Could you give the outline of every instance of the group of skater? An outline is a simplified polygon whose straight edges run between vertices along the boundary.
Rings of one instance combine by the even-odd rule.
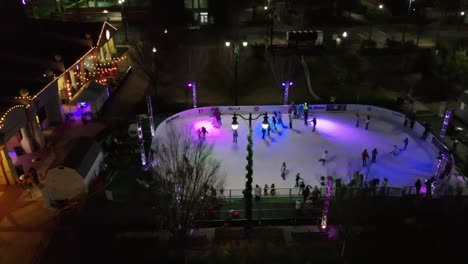
[[[269,195],[273,197],[276,196],[276,189],[275,184],[271,184],[270,188],[266,183],[263,188],[263,196],[267,196]],[[256,200],[259,201],[262,195],[262,190],[261,188],[257,183],[254,189],[254,195]]]
[[[289,122],[289,128],[292,129],[292,119],[299,119],[303,116],[304,124],[304,125],[308,126],[309,125],[308,121],[309,117],[309,106],[307,102],[303,104],[296,105],[293,101],[289,108],[288,112]],[[317,123],[317,120],[315,116],[313,116],[311,121],[312,125],[312,132],[315,132]]]
[[[360,127],[361,119],[360,115],[357,112],[355,115],[355,125],[356,127]],[[367,115],[365,121],[365,130],[368,130],[369,129],[370,119],[370,115]]]

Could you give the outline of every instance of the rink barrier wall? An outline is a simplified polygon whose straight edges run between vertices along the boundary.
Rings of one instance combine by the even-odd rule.
[[[252,113],[253,117],[266,113],[270,114],[276,112],[288,113],[290,105],[256,105],[252,106],[224,106],[202,107],[186,110],[173,115],[169,117],[157,127],[155,135],[158,135],[158,131],[162,128],[162,125],[167,125],[178,119],[193,116],[208,115],[212,116],[214,108],[218,108],[222,114],[245,114]],[[383,118],[403,125],[405,118],[404,114],[384,108],[370,105],[348,104],[319,104],[317,105],[309,105],[309,113],[331,112],[352,112],[359,113],[362,120],[366,118],[367,115],[371,116],[371,120],[377,117]],[[436,149],[450,154],[447,161],[452,163],[452,169],[448,176],[452,175],[455,170],[455,161],[453,156],[443,142],[431,133],[430,132],[426,140],[426,141],[431,142]],[[412,130],[417,135],[422,135],[425,129],[423,125],[416,121]],[[444,163],[442,169],[446,166]]]

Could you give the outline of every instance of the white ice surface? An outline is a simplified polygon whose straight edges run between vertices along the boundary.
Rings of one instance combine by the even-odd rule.
[[[275,184],[277,188],[289,188],[294,187],[296,174],[300,173],[306,184],[314,186],[320,186],[320,176],[331,176],[342,179],[345,183],[349,183],[354,171],[359,170],[367,180],[378,178],[382,181],[384,177],[388,178],[390,187],[412,186],[417,178],[427,178],[435,172],[437,151],[430,142],[423,141],[410,129],[389,121],[371,117],[369,130],[365,130],[363,119],[360,127],[356,128],[354,113],[321,113],[314,115],[318,118],[316,131],[312,132],[311,123],[307,127],[302,120],[293,119],[293,129],[286,128],[288,120],[287,115],[283,115],[284,128],[279,128],[277,132],[273,132],[264,140],[262,139],[261,126],[263,118],[254,121],[254,154],[253,183],[261,186]],[[214,145],[214,153],[221,163],[221,173],[226,175],[224,189],[243,189],[245,185],[246,150],[248,129],[248,122],[238,118],[239,126],[239,136],[237,144],[232,142],[232,131],[231,127],[232,115],[222,115],[222,128],[213,128],[213,118],[208,116],[198,116],[176,119],[171,124],[178,129],[190,129],[197,139],[197,129],[203,126],[207,128],[208,132],[206,140]],[[378,148],[377,163],[363,167],[361,159],[362,150],[367,149],[370,155],[373,148]],[[397,145],[402,149],[405,136],[409,138],[408,149],[395,156],[390,153],[393,149],[393,145]],[[325,167],[318,161],[324,150],[328,150],[328,160]],[[287,166],[286,180],[281,179],[281,168],[282,162],[286,162]],[[157,131],[161,137],[169,127],[163,123]]]

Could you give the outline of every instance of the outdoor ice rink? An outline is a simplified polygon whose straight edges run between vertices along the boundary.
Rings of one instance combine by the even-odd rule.
[[[307,127],[302,119],[293,119],[293,129],[288,128],[288,116],[283,114],[284,129],[278,125],[278,131],[273,131],[263,141],[261,130],[262,117],[253,122],[254,136],[254,151],[253,185],[261,186],[275,184],[276,188],[292,188],[295,184],[295,177],[298,172],[304,180],[306,185],[320,186],[320,176],[331,176],[341,179],[346,185],[350,182],[355,171],[359,171],[363,174],[366,181],[376,178],[382,181],[384,177],[388,178],[388,187],[412,186],[418,178],[422,179],[433,175],[436,169],[436,159],[438,151],[429,142],[421,140],[419,134],[415,134],[410,128],[404,128],[402,124],[371,116],[369,130],[365,130],[365,116],[361,114],[361,122],[360,127],[355,127],[355,113],[309,113],[309,122],[315,114],[317,121],[316,131],[312,132],[310,121]],[[233,132],[231,128],[232,115],[222,115],[222,127],[216,129],[213,124],[213,117],[205,116],[195,116],[182,118],[175,120],[169,125],[162,124],[158,131],[156,136],[162,136],[172,126],[179,130],[190,130],[196,140],[198,137],[197,130],[204,126],[208,131],[206,141],[214,145],[214,154],[221,163],[221,174],[225,176],[224,189],[243,189],[245,185],[246,148],[247,144],[248,122],[238,118],[239,126],[238,130],[239,134],[238,143],[233,143]],[[378,149],[377,162],[366,167],[362,166],[361,154],[364,149],[368,150],[370,157],[373,147]],[[403,148],[403,141],[407,136],[409,140],[408,149],[395,156],[391,153],[394,145]],[[324,151],[328,149],[328,160],[325,166],[318,161]],[[287,165],[286,180],[281,179],[281,166],[284,161]],[[272,113],[267,113],[271,122]]]

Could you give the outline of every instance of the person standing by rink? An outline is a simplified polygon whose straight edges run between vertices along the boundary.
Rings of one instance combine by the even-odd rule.
[[[281,176],[283,179],[284,180],[285,180],[286,170],[286,162],[283,162],[281,169]]]
[[[374,148],[371,153],[372,155],[371,162],[374,163],[376,162],[376,159],[378,152],[376,148]]]
[[[366,123],[365,126],[365,130],[368,130],[369,127],[370,117],[368,114],[365,122]]]
[[[323,164],[324,166],[327,160],[328,151],[326,149],[322,155],[321,159],[320,159],[317,161],[322,162],[322,166]]]
[[[356,118],[355,121],[356,119],[356,127],[359,127],[360,123],[360,117],[358,113],[355,114]]]
[[[363,166],[367,166],[367,160],[369,157],[369,156],[366,148],[362,153],[361,156],[362,156],[362,160]]]
[[[408,149],[407,148],[408,142],[409,144],[409,140],[407,137],[403,140],[404,146],[404,150]]]
[[[261,189],[258,184],[255,187],[254,191],[255,199],[256,201],[260,201],[261,195]]]
[[[268,196],[268,190],[269,188],[267,184],[265,184],[264,187],[264,196]]]
[[[275,184],[271,184],[270,190],[270,194],[271,196],[275,196],[276,195],[276,191]]]
[[[313,125],[313,129],[312,132],[315,132],[317,121],[315,115],[312,120]]]
[[[405,115],[405,119],[403,124],[406,129],[408,124],[408,120],[409,120],[407,115]]]
[[[233,142],[236,143],[237,143],[238,136],[238,132],[239,131],[235,130],[233,132]]]
[[[307,125],[308,117],[308,111],[309,107],[307,103],[305,102],[303,107],[304,111],[304,123],[307,127],[308,123]]]
[[[416,179],[418,180],[415,182],[416,195],[419,196],[422,185],[420,179]]]

